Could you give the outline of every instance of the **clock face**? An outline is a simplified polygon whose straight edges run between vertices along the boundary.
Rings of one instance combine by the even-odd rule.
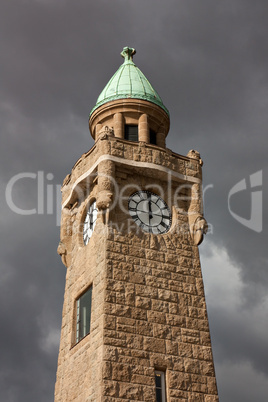
[[[83,232],[83,236],[84,244],[87,245],[91,237],[96,223],[97,215],[98,211],[96,207],[96,201],[94,201],[90,206],[88,210],[84,221]]]
[[[170,228],[172,219],[170,209],[162,198],[155,194],[151,192],[147,191],[138,191],[130,196],[128,204],[129,212],[131,216],[137,225],[141,227],[145,232],[156,234],[162,234],[167,232]]]

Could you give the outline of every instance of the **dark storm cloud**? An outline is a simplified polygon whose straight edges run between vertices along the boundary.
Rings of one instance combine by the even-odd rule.
[[[268,77],[267,28],[268,6],[266,1],[235,0],[222,2],[185,0],[151,1],[87,1],[3,0],[0,6],[1,87],[0,100],[1,135],[1,219],[1,256],[0,311],[2,326],[1,337],[1,399],[14,402],[52,400],[56,369],[65,269],[56,253],[60,230],[56,225],[55,199],[52,215],[19,216],[6,205],[5,187],[13,176],[21,172],[44,172],[45,186],[51,184],[56,198],[56,189],[77,159],[93,145],[88,129],[88,115],[102,89],[122,62],[120,55],[123,46],[133,46],[138,50],[134,60],[161,96],[171,115],[171,129],[167,141],[168,147],[183,155],[193,148],[199,150],[204,161],[204,185],[214,185],[205,192],[205,216],[214,229],[202,247],[203,256],[210,259],[216,246],[225,251],[236,270],[236,280],[240,287],[237,305],[231,306],[226,299],[218,300],[215,294],[207,298],[221,402],[240,402],[251,401],[241,387],[235,385],[226,370],[226,363],[237,377],[238,384],[249,383],[253,389],[258,387],[258,402],[265,402],[267,395],[267,344],[267,212],[263,211],[264,226],[261,234],[247,228],[233,218],[228,209],[228,195],[232,187],[245,177],[249,187],[249,176],[258,171],[263,170],[263,205],[267,204],[267,175]],[[35,208],[38,201],[35,179],[17,183],[13,193],[15,204],[23,208]],[[249,219],[251,206],[250,189],[232,198],[231,208],[238,214]],[[214,262],[224,270],[225,254]],[[48,173],[54,174],[51,182],[46,179]],[[225,285],[235,280],[230,277]]]
[[[58,336],[56,332],[56,341],[48,339],[53,335],[53,328],[57,327],[61,316],[61,307],[57,302],[57,294],[63,294],[64,282],[64,271],[55,259],[56,247],[58,235],[55,230],[51,231],[50,227],[55,225],[53,218],[37,217],[20,217],[12,226],[13,233],[6,237],[7,243],[1,253],[2,259],[1,270],[0,314],[2,323],[1,336],[1,399],[11,401],[23,401],[38,400],[43,401],[52,400],[53,384],[53,379],[56,367],[56,357],[58,350]],[[2,234],[6,231],[2,229]]]

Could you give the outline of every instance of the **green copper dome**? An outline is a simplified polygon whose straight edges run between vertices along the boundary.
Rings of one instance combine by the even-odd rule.
[[[158,93],[153,88],[148,80],[132,60],[132,56],[136,53],[135,49],[127,47],[124,48],[121,54],[124,58],[124,62],[110,80],[98,97],[96,105],[89,114],[91,115],[95,109],[104,104],[113,100],[129,98],[132,99],[142,99],[153,103],[161,107],[168,115],[169,113]]]

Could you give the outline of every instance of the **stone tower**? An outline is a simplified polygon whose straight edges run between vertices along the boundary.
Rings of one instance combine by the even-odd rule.
[[[209,329],[198,248],[207,226],[202,212],[202,162],[198,152],[191,150],[185,157],[166,148],[165,139],[169,130],[169,114],[160,97],[143,74],[133,62],[134,49],[126,47],[121,54],[124,58],[124,62],[105,87],[90,114],[89,127],[95,142],[94,146],[79,159],[63,182],[62,201],[61,239],[58,250],[67,269],[55,397],[56,402],[78,401],[83,402],[155,401],[159,402],[192,401],[214,402],[218,400]]]

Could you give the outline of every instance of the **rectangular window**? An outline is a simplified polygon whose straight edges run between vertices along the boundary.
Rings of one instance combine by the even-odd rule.
[[[157,371],[159,370],[155,371],[155,375],[156,393],[156,402],[166,402],[166,398],[165,381],[165,372],[163,371]]]
[[[78,299],[77,300],[77,311],[76,332],[76,342],[78,342],[90,332],[91,309],[92,295],[92,286]]]
[[[150,144],[157,145],[156,138],[156,133],[152,130],[150,128]]]
[[[129,141],[133,141],[137,142],[138,140],[138,125],[125,125],[125,129],[124,138]]]

